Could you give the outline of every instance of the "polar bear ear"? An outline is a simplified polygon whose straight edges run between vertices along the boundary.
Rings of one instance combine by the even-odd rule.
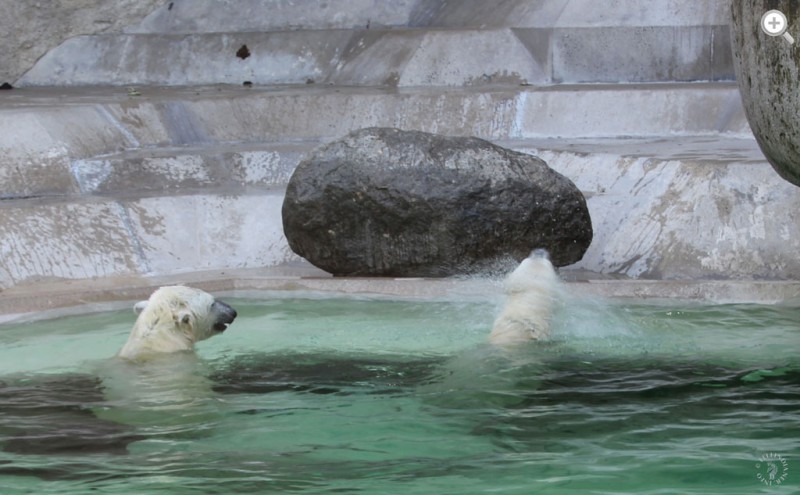
[[[148,301],[144,300],[146,301],[141,301],[136,303],[133,307],[134,313],[138,315],[140,313],[144,310],[148,303]]]
[[[191,321],[191,314],[189,311],[183,310],[178,312],[175,316],[175,321],[178,323],[185,324],[189,324]]]

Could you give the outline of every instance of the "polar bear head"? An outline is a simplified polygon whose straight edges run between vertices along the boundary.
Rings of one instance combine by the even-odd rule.
[[[505,293],[508,295],[540,290],[547,292],[551,292],[559,280],[558,276],[549,258],[548,252],[543,249],[536,249],[526,258],[522,261],[514,271],[509,274],[504,282]]]
[[[118,355],[123,358],[133,360],[141,360],[156,354],[193,350],[195,342],[207,339],[226,330],[228,325],[233,322],[237,315],[233,308],[202,290],[184,286],[168,286],[157,289],[147,301],[142,301],[133,306],[138,316],[127,342],[120,351]]]
[[[503,309],[495,321],[490,336],[490,343],[505,345],[546,338],[550,331],[550,321],[554,303],[560,286],[560,281],[546,250],[538,249],[533,251],[529,257],[523,260],[515,270],[508,275],[504,283],[506,299]]]

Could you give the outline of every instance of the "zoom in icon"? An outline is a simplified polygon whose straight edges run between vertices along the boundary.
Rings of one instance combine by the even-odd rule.
[[[761,29],[766,34],[774,37],[781,36],[791,44],[794,44],[794,39],[787,31],[789,26],[787,17],[780,10],[770,10],[763,15],[760,22]]]

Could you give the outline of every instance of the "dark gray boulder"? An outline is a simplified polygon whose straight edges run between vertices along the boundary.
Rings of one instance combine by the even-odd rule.
[[[533,248],[546,248],[556,266],[569,265],[581,259],[592,239],[591,221],[584,197],[571,181],[548,167],[545,162],[533,156],[509,150],[477,138],[447,137],[428,133],[387,128],[370,128],[356,131],[315,151],[296,168],[289,182],[282,210],[284,231],[291,249],[314,265],[335,275],[362,276],[420,276],[433,277],[472,273],[503,256],[524,259]]]
[[[760,148],[776,172],[787,181],[800,186],[800,76],[800,50],[798,44],[800,37],[800,3],[795,0],[736,0],[731,3],[731,21],[732,43],[737,79],[747,119]],[[772,8],[779,10],[788,17],[789,32],[796,40],[793,45],[782,37],[771,37],[764,33],[760,26],[761,17]]]

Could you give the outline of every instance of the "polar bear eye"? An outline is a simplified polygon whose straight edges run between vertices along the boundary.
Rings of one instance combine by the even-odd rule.
[[[188,311],[184,310],[177,313],[177,321],[183,324],[189,324],[191,321],[191,313]]]

